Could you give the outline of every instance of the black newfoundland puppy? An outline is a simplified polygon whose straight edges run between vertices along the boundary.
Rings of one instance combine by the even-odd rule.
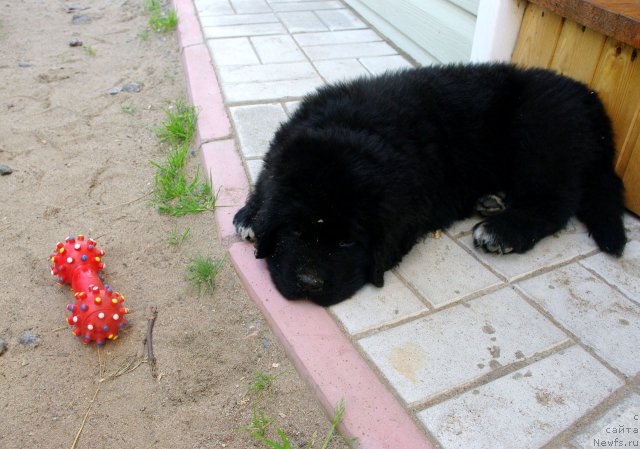
[[[574,214],[585,224],[601,250],[620,256],[627,241],[622,223],[624,187],[612,168],[614,149],[611,125],[597,94],[580,83],[542,69],[523,70],[502,63],[418,68],[327,86],[308,96],[288,122],[281,125],[272,142],[254,191],[234,219],[238,233],[247,240],[255,240],[257,258],[266,258],[272,279],[282,295],[289,299],[307,298],[321,305],[331,305],[349,297],[367,282],[382,287],[384,272],[397,265],[420,238],[477,212],[484,217],[473,229],[474,244],[493,253],[527,252],[541,239],[562,229]]]

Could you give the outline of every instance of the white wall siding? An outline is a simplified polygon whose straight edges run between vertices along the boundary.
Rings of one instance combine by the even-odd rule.
[[[344,0],[391,41],[422,65],[466,61],[470,59],[479,0]]]

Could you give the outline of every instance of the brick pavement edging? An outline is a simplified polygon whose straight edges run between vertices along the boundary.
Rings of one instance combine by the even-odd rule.
[[[190,101],[198,110],[197,141],[206,174],[210,174],[214,191],[219,191],[218,204],[215,214],[219,238],[222,243],[231,246],[229,250],[234,265],[247,291],[260,308],[300,373],[311,386],[327,412],[333,414],[336,403],[342,398],[346,398],[347,408],[340,430],[345,436],[358,438],[355,446],[368,449],[433,449],[426,436],[368,365],[326,310],[307,302],[290,302],[279,295],[273,286],[263,261],[256,260],[251,246],[244,243],[231,244],[236,240],[232,219],[249,192],[249,185],[235,143],[219,85],[192,0],[172,0],[179,19],[179,34],[182,59]]]

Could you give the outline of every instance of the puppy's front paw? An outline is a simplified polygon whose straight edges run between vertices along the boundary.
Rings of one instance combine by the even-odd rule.
[[[487,252],[501,254],[507,254],[513,251],[513,247],[504,241],[503,237],[490,230],[487,221],[482,221],[474,226],[473,231],[473,240],[475,247],[481,247]]]
[[[233,222],[235,226],[236,232],[243,240],[254,242],[255,240],[255,234],[252,227],[252,221],[249,215],[248,211],[246,206],[238,211],[234,217]]]

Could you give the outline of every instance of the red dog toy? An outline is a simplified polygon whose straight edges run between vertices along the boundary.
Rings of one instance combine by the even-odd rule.
[[[72,331],[76,336],[80,336],[84,344],[94,341],[99,345],[103,345],[107,339],[113,340],[117,339],[119,330],[129,322],[123,316],[129,312],[127,308],[122,307],[125,297],[114,291],[107,285],[103,285],[97,273],[106,266],[100,261],[105,251],[96,249],[97,242],[91,239],[85,240],[83,234],[76,237],[67,237],[64,243],[59,242],[54,253],[49,257],[52,263],[51,274],[58,277],[58,285],[70,284],[76,298],[76,303],[67,305],[67,309],[72,313],[67,319],[67,323],[74,326]]]

